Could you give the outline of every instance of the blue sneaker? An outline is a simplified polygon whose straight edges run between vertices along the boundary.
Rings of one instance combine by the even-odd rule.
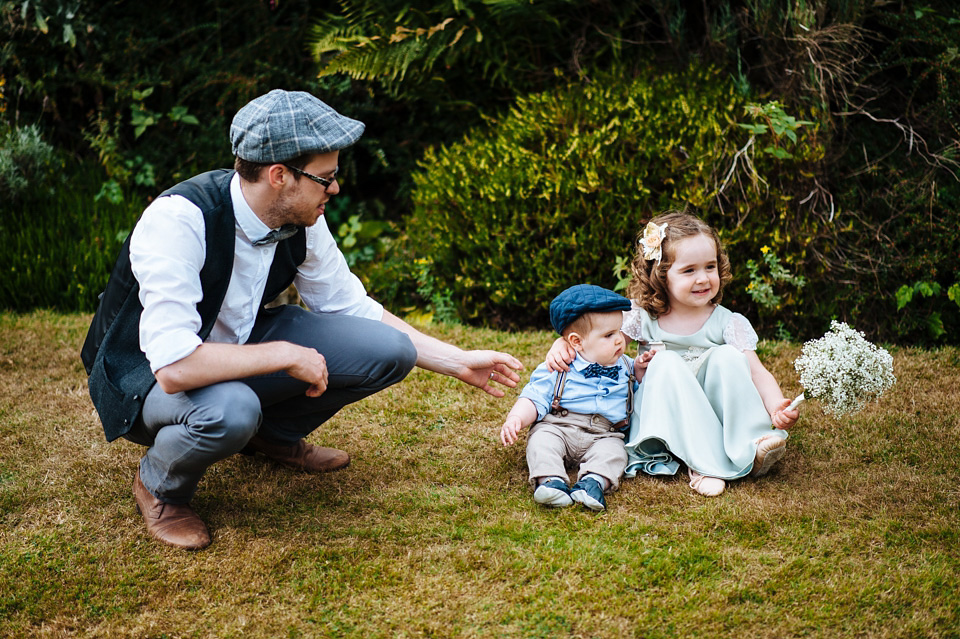
[[[570,488],[562,481],[558,479],[553,479],[538,485],[534,493],[534,501],[539,504],[550,507],[564,507],[572,505],[573,501],[570,495]]]
[[[605,509],[605,501],[602,488],[596,480],[591,478],[583,478],[574,484],[571,490],[570,496],[573,501],[577,502],[594,511],[601,511]]]

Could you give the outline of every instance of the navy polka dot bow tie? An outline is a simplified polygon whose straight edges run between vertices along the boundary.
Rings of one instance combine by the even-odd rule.
[[[286,239],[296,234],[299,229],[296,225],[290,224],[286,224],[277,229],[272,230],[263,237],[252,242],[252,246],[263,246]]]
[[[590,378],[604,376],[614,380],[618,379],[619,375],[619,366],[602,366],[596,363],[591,363],[584,371],[584,378]]]

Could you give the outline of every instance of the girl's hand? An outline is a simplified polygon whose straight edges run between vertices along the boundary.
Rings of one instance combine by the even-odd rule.
[[[781,403],[779,409],[772,414],[772,424],[778,429],[786,430],[793,426],[799,419],[799,411],[795,409],[791,410],[785,410],[790,405],[791,400],[784,398]]]
[[[576,358],[576,351],[571,347],[567,341],[560,337],[555,340],[545,358],[545,362],[549,371],[555,372],[559,371],[570,372],[569,364]]]
[[[515,415],[508,415],[503,425],[502,425],[500,437],[504,446],[509,446],[516,442],[523,427],[522,421],[520,417]]]
[[[642,381],[650,362],[654,356],[656,351],[646,351],[634,359],[634,374],[638,383],[642,382]]]

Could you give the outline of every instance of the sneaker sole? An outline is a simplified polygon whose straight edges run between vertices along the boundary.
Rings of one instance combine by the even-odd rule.
[[[605,506],[600,502],[591,497],[585,490],[577,490],[570,494],[572,500],[594,511],[600,511],[605,510]]]
[[[573,500],[570,495],[563,491],[545,486],[539,486],[534,493],[534,502],[544,506],[557,508],[569,506],[573,504]]]

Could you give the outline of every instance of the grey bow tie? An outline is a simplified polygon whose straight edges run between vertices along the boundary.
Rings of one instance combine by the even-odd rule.
[[[286,224],[277,229],[272,230],[263,237],[252,242],[252,245],[257,247],[281,241],[295,235],[299,230],[298,226],[291,224]]]

